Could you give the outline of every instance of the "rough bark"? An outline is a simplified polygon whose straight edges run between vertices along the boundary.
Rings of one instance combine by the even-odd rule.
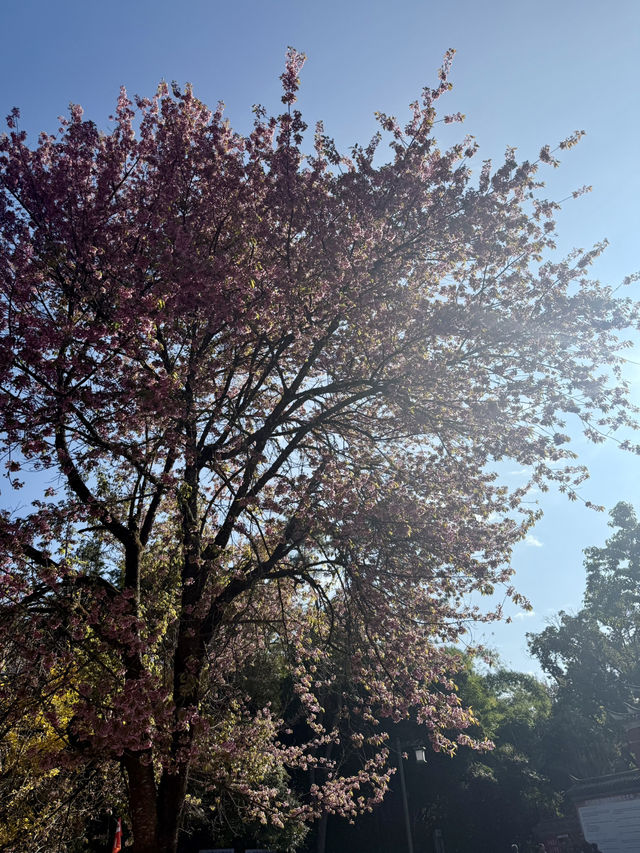
[[[165,853],[165,849],[159,845],[158,830],[157,793],[152,764],[149,762],[150,756],[137,754],[125,756],[124,761],[128,781],[131,828],[134,841],[133,846],[133,853]],[[166,853],[174,853],[175,848],[166,848]]]

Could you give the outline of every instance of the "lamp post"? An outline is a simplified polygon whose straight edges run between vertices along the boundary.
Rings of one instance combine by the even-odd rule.
[[[398,768],[399,772],[404,818],[407,840],[407,847],[408,853],[414,853],[412,833],[409,811],[407,791],[403,763],[402,757],[403,755],[399,739],[396,739],[396,750],[398,758]],[[423,747],[415,748],[416,761],[419,763],[426,763],[426,751]]]

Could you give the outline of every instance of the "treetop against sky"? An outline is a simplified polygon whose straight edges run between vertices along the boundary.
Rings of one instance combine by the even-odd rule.
[[[2,104],[23,111],[3,146],[3,426],[14,464],[43,465],[50,482],[2,489],[7,566],[2,633],[21,690],[1,696],[18,731],[33,731],[33,707],[48,709],[37,721],[45,743],[41,793],[54,803],[72,793],[90,760],[101,778],[118,779],[112,763],[120,761],[129,777],[136,851],[171,850],[184,796],[231,790],[243,815],[288,824],[328,810],[351,815],[379,798],[389,778],[376,713],[399,719],[413,707],[439,750],[465,742],[470,715],[448,693],[451,661],[442,645],[466,637],[478,592],[504,588],[513,625],[485,627],[512,663],[527,668],[515,628],[541,628],[547,611],[579,606],[584,580],[581,547],[596,544],[608,518],[584,507],[636,498],[638,464],[609,442],[592,445],[580,437],[580,412],[603,433],[625,421],[624,394],[611,389],[596,362],[619,366],[637,403],[637,365],[616,359],[612,335],[636,321],[620,282],[637,268],[638,4],[618,3],[603,16],[598,3],[542,3],[535,7],[461,2],[434,9],[423,3],[361,3],[312,5],[210,2],[110,4],[22,2],[6,4]],[[288,708],[298,709],[293,729],[284,706],[246,703],[246,678],[269,653],[294,687]],[[595,474],[571,505],[556,489],[572,448]],[[578,127],[588,132],[577,147],[556,151],[563,168],[535,163]],[[533,616],[510,603],[508,568],[513,545],[516,588],[533,600]],[[424,88],[451,44],[458,49],[453,69]],[[537,205],[533,197],[560,201],[586,183],[594,192],[556,208]],[[290,43],[310,56],[288,55],[283,108],[278,77]],[[100,788],[104,809],[125,796],[115,785]],[[376,152],[366,146],[382,123],[383,139]],[[610,247],[597,257],[588,251],[607,237]],[[363,762],[355,775],[345,769],[356,753]],[[466,124],[432,120],[462,113]],[[293,794],[288,773],[304,780]],[[499,480],[489,470],[502,457]]]
[[[556,200],[546,200],[541,176],[583,135],[578,131],[527,160],[509,146],[502,158],[480,160],[473,136],[443,148],[433,136],[437,120],[456,125],[463,116],[442,111],[454,51],[447,51],[433,85],[423,87],[402,120],[377,112],[378,134],[344,153],[320,123],[311,139],[297,101],[304,55],[288,49],[279,114],[256,107],[250,132],[236,133],[219,106],[210,110],[189,86],[162,84],[154,96],[129,98],[123,87],[106,133],[73,104],[56,135],[42,134],[32,147],[15,110],[0,143],[0,427],[10,483],[16,491],[31,469],[49,471],[53,481],[26,514],[2,513],[2,643],[19,677],[5,683],[6,718],[18,727],[40,710],[61,741],[45,760],[66,772],[118,762],[128,779],[127,800],[136,853],[173,853],[188,797],[200,782],[203,796],[231,789],[250,818],[283,826],[332,812],[351,818],[379,801],[388,783],[388,753],[380,720],[416,717],[435,751],[485,747],[465,734],[474,714],[461,706],[451,680],[462,659],[448,650],[476,622],[493,620],[476,602],[499,587],[517,605],[522,599],[510,582],[512,550],[539,516],[530,491],[553,485],[573,498],[583,478],[565,422],[574,417],[586,441],[636,427],[637,409],[629,398],[621,332],[638,324],[638,303],[589,277],[602,246],[554,259]],[[268,652],[291,687],[287,703],[261,706],[245,687],[247,674]],[[506,487],[492,469],[505,460],[527,473],[525,484]],[[260,773],[247,777],[258,751]],[[50,710],[53,695],[67,713]]]
[[[152,93],[160,80],[192,81],[200,98],[213,105],[221,97],[235,126],[249,130],[252,103],[274,104],[278,100],[277,80],[286,46],[292,43],[308,54],[301,102],[310,125],[320,118],[343,150],[356,139],[367,140],[375,129],[375,109],[405,117],[407,102],[419,92],[449,45],[457,48],[446,112],[461,111],[481,146],[479,157],[499,158],[507,144],[517,146],[522,157],[535,157],[542,144],[558,141],[576,128],[585,128],[588,136],[564,159],[561,170],[545,172],[550,198],[562,199],[587,182],[594,192],[559,211],[559,245],[562,251],[608,239],[611,245],[595,262],[594,273],[614,286],[637,267],[638,185],[636,159],[639,8],[635,2],[617,2],[604,16],[595,2],[538,3],[536,13],[514,4],[459,2],[435,9],[424,3],[335,3],[324,4],[322,15],[306,4],[245,2],[232,6],[216,2],[187,2],[179,16],[168,3],[111,4],[8,2],[2,12],[7,39],[1,56],[4,113],[16,104],[22,108],[21,124],[34,138],[41,129],[56,130],[56,115],[64,113],[70,101],[84,105],[85,115],[103,127],[120,83],[131,92]],[[530,492],[549,511],[515,553],[521,588],[533,601],[535,614],[517,614],[516,625],[494,628],[493,640],[511,660],[527,666],[521,628],[537,628],[559,607],[578,607],[584,579],[580,549],[594,541],[594,529],[606,537],[606,519],[552,493],[543,495]],[[593,476],[581,489],[582,498],[610,507],[619,499],[635,500],[638,469],[633,460],[608,446],[581,448]],[[438,136],[449,141],[460,136],[460,125],[438,125]],[[513,483],[523,480],[522,467],[510,466],[504,474]],[[3,488],[3,500],[16,501]]]

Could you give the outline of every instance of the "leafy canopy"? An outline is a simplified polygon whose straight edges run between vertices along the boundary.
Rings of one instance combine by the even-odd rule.
[[[435,88],[425,88],[404,126],[381,112],[381,133],[343,157],[319,124],[311,153],[302,152],[306,125],[295,105],[302,56],[291,50],[282,76],[284,112],[274,118],[258,107],[252,132],[243,136],[186,90],[161,86],[154,98],[131,101],[122,90],[110,132],[102,132],[74,105],[58,131],[29,146],[14,111],[0,148],[0,437],[12,487],[35,470],[46,486],[30,508],[2,512],[1,641],[26,678],[2,686],[15,716],[46,704],[52,673],[68,674],[58,688],[73,710],[64,735],[72,763],[120,761],[126,775],[135,853],[174,851],[189,780],[199,779],[213,799],[230,786],[255,820],[283,825],[331,811],[351,817],[380,800],[388,782],[387,753],[378,720],[416,714],[437,750],[453,751],[473,718],[451,689],[456,660],[447,650],[481,614],[472,595],[508,582],[510,551],[536,517],[522,502],[526,489],[508,492],[491,472],[493,461],[508,458],[533,468],[533,481],[572,490],[582,470],[562,467],[572,459],[564,420],[576,415],[592,439],[633,419],[620,370],[618,330],[636,323],[636,307],[586,276],[598,248],[555,263],[542,257],[553,246],[554,204],[539,197],[538,166],[555,160],[546,146],[537,162],[517,162],[513,148],[495,170],[488,160],[473,174],[477,145],[470,137],[442,152],[434,139],[435,103],[448,89],[449,52]],[[275,705],[257,707],[243,689],[247,669],[275,644],[297,707],[294,731]],[[347,739],[361,751],[360,770],[343,774],[328,746]],[[383,136],[390,142],[387,160],[378,152]],[[295,793],[281,779],[297,779]]]

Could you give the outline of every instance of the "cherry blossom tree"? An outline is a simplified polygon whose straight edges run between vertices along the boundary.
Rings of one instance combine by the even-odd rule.
[[[509,552],[536,518],[523,502],[527,488],[509,492],[492,470],[496,460],[518,460],[541,486],[554,478],[570,494],[583,473],[573,461],[564,422],[570,416],[594,439],[632,421],[616,332],[636,322],[635,306],[586,276],[598,248],[552,263],[555,204],[542,199],[536,172],[555,155],[545,146],[537,162],[517,162],[512,148],[496,170],[488,160],[473,173],[477,145],[470,137],[442,152],[435,142],[436,102],[449,88],[449,52],[436,87],[424,89],[405,126],[379,113],[380,133],[344,157],[318,124],[312,152],[303,154],[305,123],[295,105],[302,56],[291,49],[282,78],[284,111],[272,119],[259,107],[249,135],[234,133],[219,106],[212,112],[191,91],[161,86],[152,99],[120,97],[109,133],[100,132],[74,105],[58,131],[29,146],[15,110],[0,144],[0,429],[8,479],[15,490],[27,478],[46,485],[31,506],[2,514],[1,635],[5,669],[0,697],[9,730],[40,714],[59,739],[44,764],[67,768],[120,765],[124,772],[134,853],[174,852],[182,815],[203,790],[214,810],[220,790],[233,791],[249,819],[278,826],[332,812],[352,818],[381,799],[389,777],[385,739],[377,720],[415,714],[437,751],[473,743],[464,732],[474,717],[459,704],[451,679],[459,660],[446,650],[482,615],[477,602],[500,584],[511,597]],[[293,725],[277,702],[259,702],[247,687],[247,673],[262,661],[277,661],[290,688]],[[344,772],[339,756],[348,748],[362,757],[359,772]],[[293,794],[291,779],[311,781]],[[386,160],[379,146],[385,136],[391,147]]]

